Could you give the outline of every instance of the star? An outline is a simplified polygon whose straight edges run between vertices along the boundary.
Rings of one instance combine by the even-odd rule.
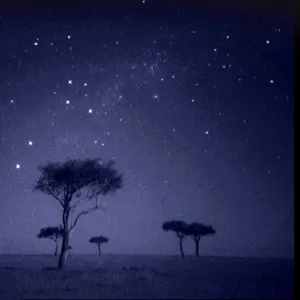
[[[274,82],[274,80],[270,80],[270,83],[273,84]]]
[[[194,103],[196,101],[193,99],[191,99],[191,102]]]
[[[68,84],[72,84],[72,80],[68,80]]]
[[[14,103],[14,100],[10,100],[10,103]]]
[[[84,83],[84,86],[87,86],[87,83]]]
[[[68,39],[71,39],[71,37],[72,36],[68,35]]]
[[[270,41],[268,40],[266,40],[266,44],[270,44]]]
[[[66,100],[66,103],[67,105],[70,104],[70,100]]]
[[[93,110],[94,109],[90,109],[88,110],[89,114],[92,114]]]
[[[34,46],[38,46],[38,42],[34,42]]]
[[[20,169],[20,164],[16,164],[16,169]]]
[[[206,129],[205,134],[208,135],[209,133],[208,129],[207,131]]]
[[[33,143],[30,139],[30,141],[28,141],[28,145],[31,146],[33,145]]]

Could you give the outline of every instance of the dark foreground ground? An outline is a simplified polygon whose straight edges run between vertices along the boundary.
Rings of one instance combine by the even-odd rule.
[[[77,299],[96,298],[178,298],[253,299],[292,299],[294,294],[294,262],[290,260],[211,257],[204,257],[197,259],[193,257],[189,257],[184,260],[171,256],[153,256],[109,255],[101,257],[90,255],[70,255],[66,269],[62,271],[55,270],[57,259],[49,255],[0,255],[0,299],[6,300],[15,299],[38,298],[43,299],[52,298],[56,299],[73,298]]]

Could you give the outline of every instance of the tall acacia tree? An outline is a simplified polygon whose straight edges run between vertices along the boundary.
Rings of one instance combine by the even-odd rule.
[[[188,228],[188,232],[187,234],[192,237],[195,243],[195,254],[198,258],[199,254],[199,244],[201,237],[208,235],[214,235],[216,232],[212,226],[210,224],[209,226],[196,222],[192,222],[194,223],[189,224]]]
[[[163,223],[162,228],[165,231],[171,231],[175,232],[179,240],[179,242],[181,257],[184,258],[185,256],[183,248],[183,240],[186,235],[187,235],[188,231],[188,225],[186,222],[182,221],[172,220],[173,221],[168,221]]]
[[[58,264],[58,269],[63,269],[66,262],[68,252],[70,248],[70,236],[77,225],[81,217],[103,208],[99,202],[101,196],[113,193],[117,190],[122,188],[123,184],[123,176],[116,170],[114,161],[102,162],[99,157],[94,159],[68,159],[64,162],[50,162],[45,165],[39,166],[40,176],[33,188],[36,191],[40,191],[49,195],[60,204],[61,208],[62,228],[63,232],[61,249]],[[83,202],[89,208],[83,209],[78,209]]]
[[[41,228],[39,234],[36,236],[39,238],[46,238],[54,241],[55,243],[55,247],[54,256],[57,256],[58,254],[58,241],[63,235],[63,233],[62,226],[48,226],[50,227]]]
[[[98,237],[94,237],[90,238],[89,242],[92,243],[96,244],[98,248],[98,253],[100,257],[101,255],[101,245],[102,243],[106,243],[110,240],[106,237],[102,236],[96,236]]]

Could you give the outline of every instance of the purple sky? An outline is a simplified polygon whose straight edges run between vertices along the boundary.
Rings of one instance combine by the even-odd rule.
[[[48,196],[32,192],[31,188],[38,176],[37,166],[48,161],[61,161],[68,158],[100,157],[104,159],[115,158],[117,167],[124,175],[124,188],[108,198],[105,212],[97,212],[81,220],[73,236],[72,243],[75,252],[97,253],[95,247],[87,242],[92,235],[107,235],[111,240],[102,248],[105,252],[172,254],[178,253],[178,244],[174,234],[162,232],[161,226],[163,221],[174,219],[197,221],[213,225],[218,234],[201,240],[200,254],[208,255],[282,256],[293,257],[294,233],[294,189],[293,185],[294,159],[294,73],[293,27],[284,20],[277,18],[259,18],[255,15],[240,16],[229,13],[208,14],[180,9],[161,12],[150,10],[151,2],[133,1],[141,8],[140,12],[126,8],[108,10],[94,5],[78,8],[63,9],[49,6],[24,13],[0,13],[0,109],[2,146],[4,151],[0,158],[0,252],[50,252],[53,247],[52,241],[40,241],[35,237],[41,227],[60,224],[59,205]],[[185,252],[194,253],[194,245],[187,239]]]

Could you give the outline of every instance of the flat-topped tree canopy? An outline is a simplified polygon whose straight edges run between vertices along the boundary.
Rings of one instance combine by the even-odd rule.
[[[191,235],[200,236],[211,235],[216,234],[216,232],[214,228],[210,225],[205,225],[201,223],[195,222],[193,222],[189,224],[188,229],[188,234]]]
[[[61,225],[59,226],[51,226],[43,228],[41,228],[39,234],[36,236],[39,238],[56,238],[62,237],[63,233],[63,231]]]
[[[72,200],[73,195],[78,195],[78,192],[85,188],[89,189],[85,197],[90,199],[100,195],[104,195],[114,192],[122,187],[122,176],[117,171],[114,166],[115,162],[111,160],[107,162],[103,162],[99,157],[94,159],[69,159],[63,163],[59,162],[50,162],[43,166],[39,166],[39,170],[41,174],[34,187],[34,190],[38,190],[46,193],[52,196],[59,201],[62,206]]]
[[[110,240],[106,237],[102,236],[97,236],[99,237],[94,237],[90,238],[89,242],[92,243],[98,244],[105,243],[106,243]]]
[[[167,221],[163,223],[162,228],[163,230],[167,231],[171,231],[183,233],[187,233],[188,227],[189,227],[188,223],[187,223],[183,221],[177,220],[173,220],[171,221]]]

